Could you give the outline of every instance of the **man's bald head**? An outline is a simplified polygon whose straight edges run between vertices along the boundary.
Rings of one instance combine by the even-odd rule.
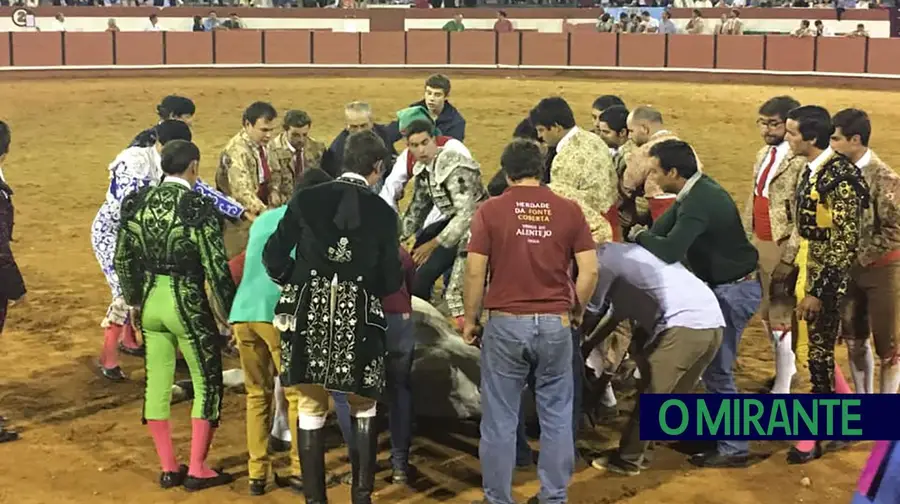
[[[627,121],[627,126],[629,130],[631,139],[639,146],[647,143],[652,135],[663,128],[663,118],[661,113],[653,107],[647,106],[639,106],[630,112]]]

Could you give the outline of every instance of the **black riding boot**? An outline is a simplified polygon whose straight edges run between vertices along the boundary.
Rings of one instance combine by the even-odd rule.
[[[298,429],[298,445],[303,484],[303,493],[307,504],[327,504],[325,468],[324,428],[311,430]]]
[[[372,417],[362,418],[354,417],[352,424],[355,446],[351,453],[352,475],[352,486],[351,490],[352,504],[372,504],[371,495],[374,489],[374,483],[376,470],[377,440],[376,418]]]

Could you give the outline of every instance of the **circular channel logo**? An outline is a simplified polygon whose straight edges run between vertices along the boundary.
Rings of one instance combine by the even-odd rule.
[[[13,11],[12,17],[13,19],[13,24],[21,28],[25,28],[30,26],[34,26],[34,15],[27,9],[17,9]]]

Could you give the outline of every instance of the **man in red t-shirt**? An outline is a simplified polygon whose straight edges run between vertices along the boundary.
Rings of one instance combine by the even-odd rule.
[[[584,214],[577,203],[557,195],[541,183],[543,160],[538,143],[519,138],[507,146],[501,158],[501,169],[505,171],[510,186],[502,195],[488,200],[479,207],[472,220],[464,287],[465,320],[463,338],[474,344],[478,316],[482,303],[490,315],[483,334],[481,365],[481,390],[482,416],[479,448],[485,496],[489,502],[512,502],[511,488],[520,401],[529,371],[533,369],[541,434],[541,455],[538,462],[543,498],[552,502],[565,502],[567,486],[574,468],[573,421],[573,325],[577,326],[597,282],[598,270],[594,241]],[[574,289],[577,298],[573,299],[570,272],[573,255],[578,268]],[[484,286],[488,268],[491,274],[487,295]]]

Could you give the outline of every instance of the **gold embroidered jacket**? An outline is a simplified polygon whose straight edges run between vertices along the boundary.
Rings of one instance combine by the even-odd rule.
[[[268,145],[268,151],[270,158],[271,175],[269,205],[274,208],[288,202],[293,194],[301,169],[297,164],[295,156],[295,151],[290,144],[286,131],[274,136]],[[302,149],[304,164],[303,169],[316,169],[321,168],[321,161],[326,148],[324,143],[309,137],[306,145]]]
[[[612,241],[612,227],[604,215],[613,207],[618,197],[618,179],[608,146],[599,136],[579,128],[557,153],[551,164],[551,182],[549,186],[555,193],[577,202],[581,208],[591,229],[592,236],[597,243]]]
[[[871,194],[871,205],[864,213],[864,218],[862,227],[858,260],[861,265],[866,266],[888,253],[895,250],[900,249],[900,176],[881,160],[871,149],[871,160],[861,170]]]
[[[777,167],[772,168],[776,171],[771,177],[768,190],[769,210],[769,215],[773,241],[777,243],[790,239],[794,228],[794,201],[799,175],[806,165],[806,159],[789,152]],[[742,212],[742,223],[749,239],[753,238],[753,219],[754,197],[757,179],[764,166],[770,146],[765,146],[758,151],[754,167],[751,188]],[[787,245],[796,250],[796,236],[794,243]],[[794,261],[792,256],[789,261]]]
[[[221,153],[216,174],[216,181],[217,189],[238,201],[250,214],[258,215],[268,207],[258,196],[261,177],[261,164],[257,144],[251,140],[245,131],[242,131],[230,139]],[[270,173],[273,165],[269,155]]]
[[[847,289],[850,268],[857,259],[861,228],[864,210],[869,206],[869,190],[859,168],[842,155],[835,153],[825,161],[816,174],[812,174],[808,164],[803,170],[799,179],[795,198],[797,230],[800,238],[808,240],[807,275],[807,293],[821,300],[827,309],[834,306]]]
[[[631,139],[628,139],[623,145],[618,148],[613,158],[615,169],[620,182],[624,174],[627,165],[627,158],[637,147]]]
[[[628,199],[638,195],[642,195],[647,198],[654,198],[665,194],[656,183],[649,177],[651,170],[650,150],[653,145],[668,140],[681,140],[676,134],[666,129],[653,135],[649,141],[639,147],[636,146],[626,159],[626,168],[621,178],[621,191]],[[702,163],[695,151],[698,170],[702,171]]]

